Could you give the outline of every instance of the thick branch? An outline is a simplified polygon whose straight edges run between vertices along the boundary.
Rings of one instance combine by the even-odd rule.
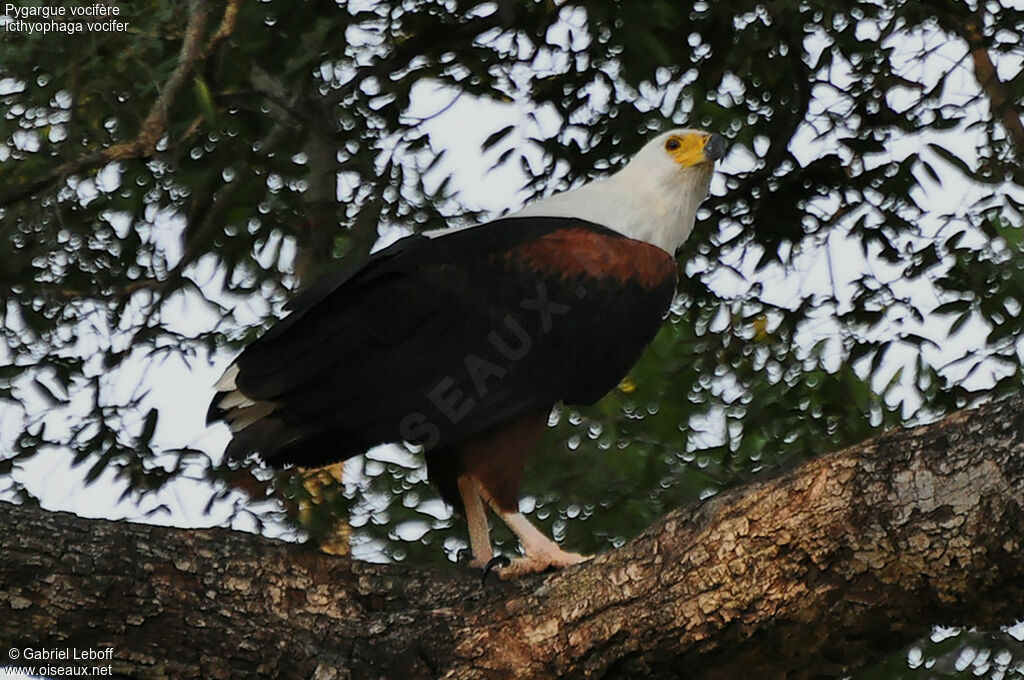
[[[719,495],[700,507],[673,512],[626,547],[568,571],[509,584],[493,582],[482,588],[476,575],[457,567],[433,570],[366,564],[321,554],[309,548],[225,530],[184,530],[88,519],[0,504],[0,520],[7,529],[0,538],[0,642],[9,647],[114,647],[114,672],[140,677],[451,678],[678,676],[711,677],[834,677],[906,644],[938,623],[992,627],[1024,614],[1024,401],[1019,397],[953,415],[933,425],[891,433],[805,464],[786,475]]]

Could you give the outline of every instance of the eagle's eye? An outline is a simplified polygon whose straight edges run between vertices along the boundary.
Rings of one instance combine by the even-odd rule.
[[[668,139],[665,143],[665,149],[669,151],[673,151],[677,150],[681,147],[681,143],[678,138],[673,137]]]

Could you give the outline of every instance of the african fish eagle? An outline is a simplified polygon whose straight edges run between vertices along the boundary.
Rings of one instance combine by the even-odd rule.
[[[518,536],[524,554],[498,572],[504,577],[568,566],[587,558],[561,549],[518,511],[518,492],[525,463],[544,431],[554,404],[592,404],[617,385],[653,338],[673,300],[676,281],[675,252],[692,231],[698,206],[707,195],[715,161],[725,154],[723,137],[698,130],[676,129],[653,138],[615,175],[537,201],[516,214],[481,225],[410,235],[371,255],[362,265],[319,281],[288,303],[289,314],[243,351],[218,382],[208,421],[225,420],[234,434],[226,455],[242,456],[255,452],[270,465],[320,467],[357,455],[379,444],[406,441],[423,448],[430,478],[444,499],[466,518],[474,566],[489,567],[495,561],[485,511],[488,506]]]

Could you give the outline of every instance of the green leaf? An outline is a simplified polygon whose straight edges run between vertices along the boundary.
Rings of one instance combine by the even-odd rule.
[[[207,83],[202,76],[197,75],[193,80],[193,90],[198,107],[207,123],[211,125],[216,125],[217,111],[216,103]]]

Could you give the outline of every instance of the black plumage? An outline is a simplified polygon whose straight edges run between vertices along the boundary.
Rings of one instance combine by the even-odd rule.
[[[442,451],[527,414],[547,412],[554,403],[585,404],[596,401],[620,381],[655,334],[674,294],[675,266],[670,254],[590,222],[566,218],[507,218],[438,237],[412,235],[372,255],[365,264],[319,282],[291,302],[289,315],[243,351],[236,361],[238,372],[233,386],[215,399],[209,417],[234,421],[235,436],[227,452],[235,457],[254,451],[272,465],[322,466],[360,453],[377,444],[404,440]],[[236,391],[255,404],[224,408],[224,397]]]

